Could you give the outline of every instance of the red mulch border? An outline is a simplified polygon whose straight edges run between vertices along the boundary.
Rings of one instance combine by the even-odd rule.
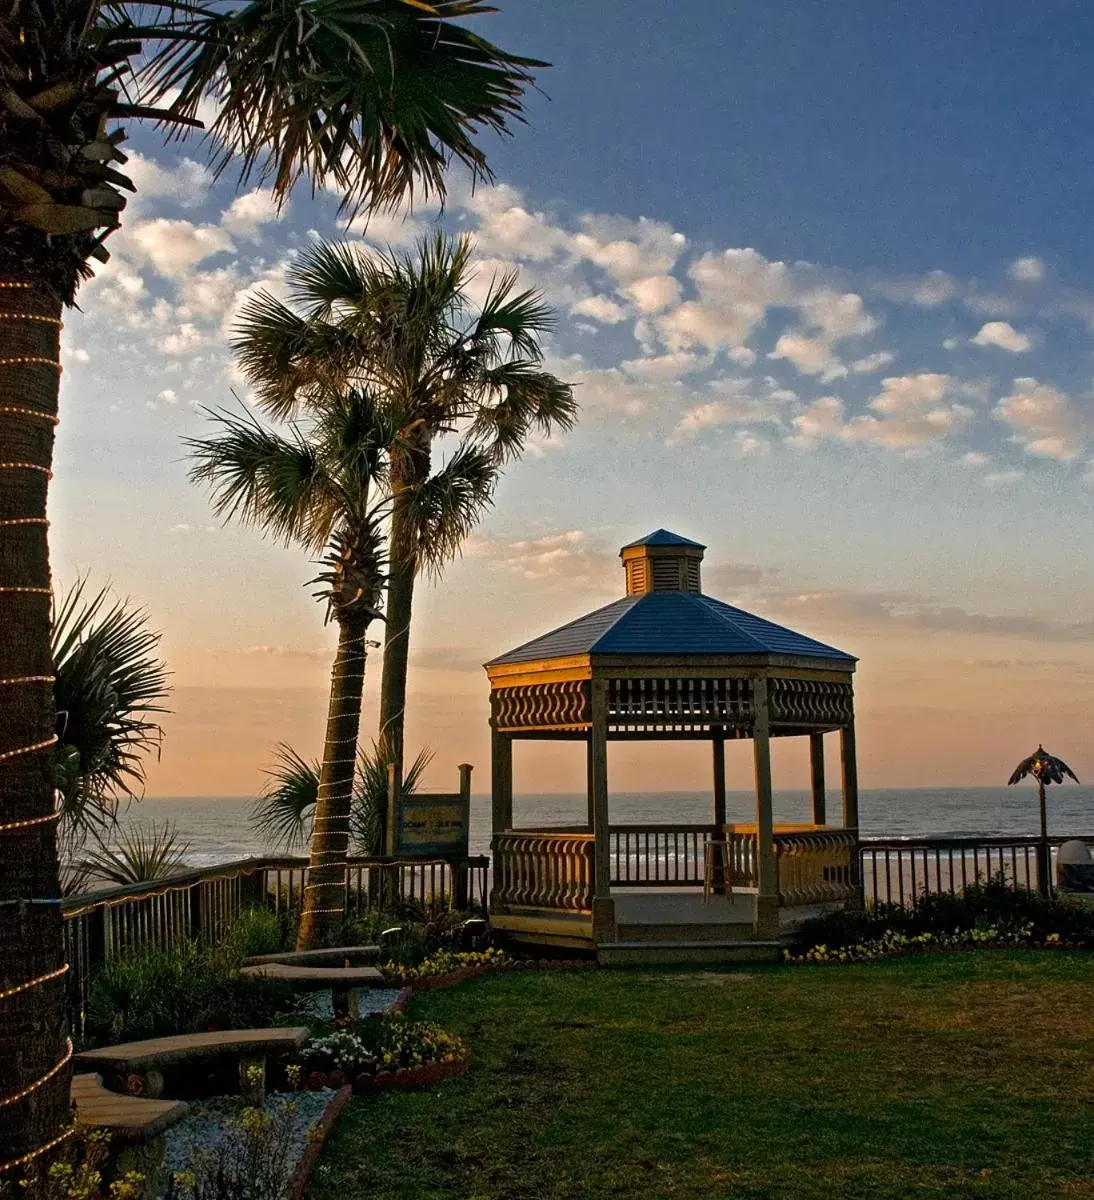
[[[289,1200],[302,1200],[313,1169],[325,1141],[345,1106],[353,1095],[353,1087],[346,1085],[339,1089],[331,1099],[319,1121],[314,1128],[303,1156],[292,1176],[288,1191]]]

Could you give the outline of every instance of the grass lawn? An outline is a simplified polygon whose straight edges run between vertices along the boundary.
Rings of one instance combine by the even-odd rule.
[[[702,972],[673,969],[527,973],[493,976],[413,999],[410,1015],[436,1021],[469,1039],[473,1058],[467,1076],[427,1090],[353,1100],[323,1153],[308,1200],[411,1198],[737,1197],[839,1200],[856,1197],[1094,1197],[1094,955],[1062,952],[978,951],[841,967],[778,967]]]

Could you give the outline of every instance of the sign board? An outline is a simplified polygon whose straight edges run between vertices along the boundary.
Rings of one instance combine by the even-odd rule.
[[[398,853],[402,855],[427,856],[467,856],[469,841],[469,798],[458,794],[447,795],[414,795],[401,797],[401,816]]]
[[[469,853],[470,785],[471,767],[465,764],[460,766],[460,792],[448,794],[412,794],[398,797],[397,845],[395,851],[396,855],[411,857],[463,857]]]

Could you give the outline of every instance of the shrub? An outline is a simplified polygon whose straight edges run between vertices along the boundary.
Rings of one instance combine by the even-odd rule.
[[[276,1015],[291,1008],[291,987],[280,981],[238,975],[238,957],[221,947],[209,947],[185,941],[167,950],[148,950],[114,957],[92,978],[87,1005],[87,1034],[93,1045],[221,1028],[245,1028],[269,1024]]]
[[[105,1188],[102,1182],[102,1172],[109,1156],[109,1136],[101,1130],[79,1129],[59,1161],[54,1161],[43,1175],[34,1170],[18,1184],[0,1180],[0,1200],[88,1200],[135,1200],[144,1194],[145,1176],[131,1171]]]
[[[282,915],[269,908],[254,908],[243,911],[232,923],[221,942],[221,951],[231,958],[241,960],[253,956],[271,954],[287,949],[295,930],[290,930]]]
[[[1036,893],[1010,886],[1000,877],[969,886],[959,893],[943,893],[921,896],[911,908],[883,904],[864,911],[838,910],[804,922],[796,932],[790,958],[803,961],[839,961],[878,957],[925,946],[937,948],[961,945],[1049,945],[1063,943],[1071,946],[1094,947],[1094,910],[1064,901],[1046,899]]]

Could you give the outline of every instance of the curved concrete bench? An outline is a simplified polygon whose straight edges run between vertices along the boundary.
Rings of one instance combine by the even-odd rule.
[[[329,988],[335,990],[341,990],[384,985],[386,981],[380,970],[372,966],[344,967],[325,967],[301,965],[278,961],[242,967],[240,973],[248,976],[272,979],[288,982],[304,990]]]
[[[258,1103],[264,1095],[266,1055],[299,1049],[309,1035],[306,1027],[214,1031],[180,1035],[121,1044],[82,1052],[74,1057],[75,1068],[95,1070],[117,1077],[139,1074],[144,1082],[144,1096],[155,1098],[162,1094],[163,1079],[159,1069],[197,1058],[236,1055],[240,1061],[240,1084],[242,1093]]]
[[[337,967],[361,965],[377,962],[382,954],[378,945],[363,945],[331,948],[297,952],[286,952],[248,957],[244,960],[246,966],[261,965],[279,963],[287,965],[324,967]]]
[[[70,1086],[70,1098],[75,1107],[76,1124],[83,1128],[104,1131],[110,1135],[104,1172],[106,1182],[114,1181],[133,1171],[143,1178],[139,1194],[142,1200],[149,1200],[165,1191],[167,1181],[163,1166],[165,1131],[183,1119],[191,1109],[184,1101],[151,1099],[119,1093],[108,1089],[98,1073],[74,1074]]]
[[[184,1101],[156,1100],[114,1092],[106,1088],[100,1075],[95,1073],[73,1075],[69,1095],[76,1108],[76,1121],[82,1127],[103,1129],[118,1137],[128,1141],[147,1141],[183,1119],[189,1111],[189,1105]]]

